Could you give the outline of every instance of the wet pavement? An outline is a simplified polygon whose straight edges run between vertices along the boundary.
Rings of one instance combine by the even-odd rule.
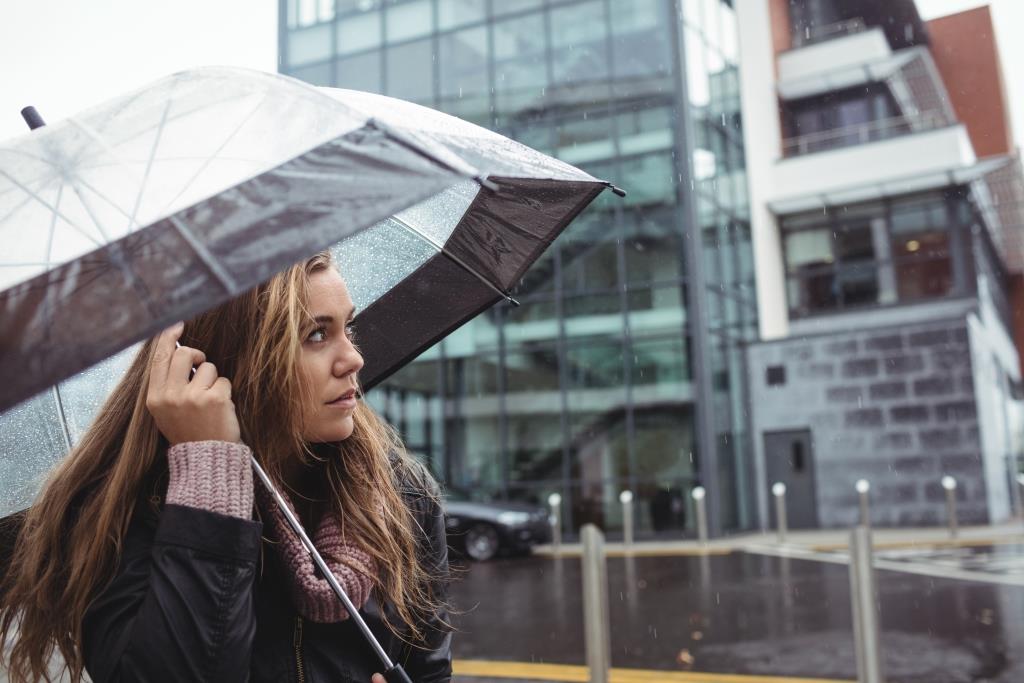
[[[607,560],[611,617],[612,666],[645,669],[856,679],[847,566],[838,563],[736,552],[728,555],[613,558]],[[1024,682],[1024,586],[936,577],[881,569],[877,573],[881,607],[882,639],[888,680],[906,683]],[[457,611],[456,658],[584,664],[580,560],[534,557],[463,566],[451,594]],[[964,557],[991,555],[1014,571],[1020,546],[967,550]]]

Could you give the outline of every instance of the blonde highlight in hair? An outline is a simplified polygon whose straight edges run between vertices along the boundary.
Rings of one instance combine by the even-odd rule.
[[[438,578],[417,551],[420,531],[409,505],[409,497],[424,496],[436,500],[436,485],[423,467],[406,452],[397,433],[361,400],[353,413],[353,433],[343,441],[319,446],[319,462],[303,438],[303,407],[310,396],[298,370],[305,326],[312,320],[307,307],[310,276],[333,267],[329,254],[324,251],[272,278],[262,285],[186,323],[181,343],[203,350],[222,376],[229,377],[243,439],[275,482],[283,483],[286,470],[297,461],[324,467],[328,493],[327,507],[342,518],[344,536],[376,559],[380,572],[373,587],[379,602],[393,606],[398,624],[385,618],[390,630],[407,642],[418,644],[424,636],[420,621],[443,607],[433,587]],[[51,659],[59,651],[74,682],[83,676],[82,621],[92,600],[104,589],[119,564],[122,542],[137,504],[166,488],[166,444],[145,405],[154,342],[146,342],[78,444],[50,475],[35,504],[26,513],[0,596],[0,648],[8,654],[8,675],[12,682],[52,680]]]

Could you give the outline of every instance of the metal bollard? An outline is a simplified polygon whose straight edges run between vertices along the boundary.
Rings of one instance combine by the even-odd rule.
[[[708,533],[706,511],[706,490],[702,487],[698,486],[692,490],[691,495],[695,504],[697,530],[699,543],[702,547],[706,547],[708,542]]]
[[[1024,474],[1018,474],[1016,478],[1016,482],[1020,488],[1020,496],[1021,518],[1024,522]]]
[[[590,675],[589,680],[593,683],[607,683],[609,679],[610,657],[610,631],[606,563],[604,547],[604,535],[594,524],[585,524],[581,530],[583,546],[582,564],[584,621],[586,660]]]
[[[857,661],[858,683],[884,683],[879,629],[878,601],[876,595],[870,530],[865,525],[858,525],[851,534],[849,552],[851,602],[854,624],[855,649]]]
[[[624,490],[619,494],[619,499],[623,507],[622,513],[623,517],[623,538],[625,547],[628,552],[632,551],[633,538],[634,534],[633,521],[633,496],[632,492],[628,490]]]
[[[772,493],[775,498],[778,539],[779,544],[785,543],[788,527],[786,513],[785,495],[786,491],[786,485],[781,482],[776,482],[772,488]]]
[[[947,475],[942,478],[941,483],[946,492],[946,503],[949,533],[949,537],[953,539],[957,538],[958,534],[957,505],[956,496],[957,481],[951,476]]]
[[[561,550],[561,522],[560,515],[561,495],[557,493],[551,493],[548,498],[548,502],[550,510],[549,521],[552,533],[552,543],[553,553],[556,557],[560,556]]]
[[[854,486],[859,495],[860,515],[860,524],[866,527],[870,528],[869,498],[870,484],[866,479],[859,479]]]

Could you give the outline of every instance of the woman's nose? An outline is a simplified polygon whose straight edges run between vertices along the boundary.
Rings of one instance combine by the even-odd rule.
[[[333,369],[335,376],[342,377],[351,373],[357,373],[363,366],[364,362],[360,353],[354,347],[350,347],[342,351],[336,359],[334,363]]]

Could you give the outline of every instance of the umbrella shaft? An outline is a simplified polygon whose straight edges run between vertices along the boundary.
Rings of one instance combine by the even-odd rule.
[[[385,651],[375,637],[328,566],[283,498],[253,455],[251,459],[252,466],[263,484],[271,494],[293,530],[297,535],[318,568],[336,595],[342,603],[349,615],[355,622],[373,648],[386,669],[393,669],[393,664]]]

